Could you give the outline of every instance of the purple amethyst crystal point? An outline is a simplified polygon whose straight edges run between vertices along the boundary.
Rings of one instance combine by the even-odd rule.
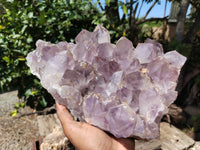
[[[27,57],[27,63],[32,73],[40,79],[42,86],[48,90],[58,103],[65,105],[71,111],[72,115],[78,118],[83,122],[87,122],[109,132],[117,137],[136,137],[144,139],[152,139],[159,136],[159,126],[162,116],[167,113],[167,107],[177,98],[177,91],[175,91],[180,70],[187,59],[176,51],[170,51],[164,55],[162,45],[155,41],[148,39],[143,43],[138,44],[137,48],[134,48],[131,41],[124,37],[120,38],[116,44],[110,43],[110,37],[109,33],[101,24],[92,32],[84,30],[79,33],[75,39],[75,43],[61,42],[54,44],[40,40],[37,41],[35,51],[29,53]]]
[[[93,33],[99,44],[104,43],[110,43],[110,35],[109,31],[104,28],[103,26],[99,25],[95,28],[95,29]]]

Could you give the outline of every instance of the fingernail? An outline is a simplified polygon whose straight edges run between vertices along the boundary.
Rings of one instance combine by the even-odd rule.
[[[62,109],[62,110],[67,108],[65,106],[58,103],[56,103],[58,108],[58,109]]]

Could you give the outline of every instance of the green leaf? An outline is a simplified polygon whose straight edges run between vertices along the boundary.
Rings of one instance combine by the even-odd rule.
[[[24,107],[25,105],[24,101],[23,103],[22,101],[20,104],[20,107]]]
[[[31,43],[33,40],[33,39],[30,35],[27,39],[27,43]]]
[[[45,12],[42,12],[40,15],[39,22],[40,24],[44,24],[46,20],[45,19]]]
[[[1,25],[0,26],[0,30],[6,29],[5,28],[5,27]]]
[[[74,0],[70,0],[70,4],[73,4],[74,2]]]
[[[112,0],[106,0],[106,2],[105,2],[107,6],[109,6],[111,1]]]
[[[40,104],[44,107],[48,106],[47,105],[47,103],[44,97],[43,96],[41,101],[40,99]]]
[[[28,14],[28,18],[32,18],[33,16],[33,12],[29,12]]]
[[[13,117],[17,115],[18,111],[19,110],[15,110],[11,112],[10,115],[11,116]]]
[[[17,103],[15,103],[15,109],[19,109],[19,104]]]
[[[127,6],[126,8],[126,5],[123,5],[123,12],[126,16],[128,12]]]
[[[17,59],[20,61],[25,61],[26,59],[22,56],[21,56]]]
[[[13,38],[19,38],[20,36],[20,34],[15,34],[14,33]]]
[[[25,93],[26,98],[27,97],[32,95],[31,89],[27,89]]]
[[[36,84],[41,85],[41,83],[36,79],[35,79],[32,81]]]
[[[12,3],[14,0],[7,0],[7,1]]]
[[[28,26],[29,25],[24,25],[21,31],[22,35],[26,29]]]
[[[6,56],[5,57],[4,55],[3,60],[8,63],[10,62],[10,58]]]
[[[13,62],[14,66],[17,66],[19,64],[19,60],[18,59],[14,60],[14,64]]]
[[[36,90],[35,91],[31,91],[32,96],[33,95],[38,93],[40,91]]]

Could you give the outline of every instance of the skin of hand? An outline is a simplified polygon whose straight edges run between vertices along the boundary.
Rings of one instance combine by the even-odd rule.
[[[57,115],[62,125],[64,133],[66,136],[71,142],[78,150],[135,150],[135,144],[134,139],[115,138],[110,136],[100,129],[87,123],[75,121],[70,113],[66,108],[66,107],[57,103],[56,105],[57,111]]]

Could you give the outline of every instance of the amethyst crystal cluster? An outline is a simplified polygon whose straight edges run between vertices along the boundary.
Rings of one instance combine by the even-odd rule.
[[[82,121],[87,122],[113,134],[115,137],[138,137],[144,139],[151,139],[159,136],[159,124],[162,117],[167,111],[167,107],[176,99],[177,95],[175,89],[180,70],[186,60],[186,58],[175,51],[170,51],[164,55],[162,45],[148,38],[145,43],[141,43],[135,48],[127,38],[123,37],[115,44],[110,43],[110,38],[109,33],[103,26],[97,26],[93,33],[86,30],[80,32],[75,39],[76,43],[61,42],[57,44],[52,44],[38,39],[36,45],[36,50],[28,54],[27,61],[32,73],[38,77],[41,81],[42,86],[48,90],[58,103],[65,105],[71,112],[73,116],[77,117]]]

